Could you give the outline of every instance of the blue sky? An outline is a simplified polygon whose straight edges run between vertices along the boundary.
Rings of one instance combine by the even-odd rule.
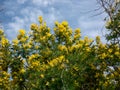
[[[6,35],[7,36],[9,40],[11,40],[15,38],[18,32],[18,30],[23,29],[24,29],[27,31],[31,30],[30,29],[30,24],[33,23],[38,23],[38,16],[43,16],[44,20],[46,21],[48,26],[52,28],[54,26],[54,22],[57,21],[61,22],[61,21],[65,20],[69,22],[69,24],[73,29],[78,28],[80,28],[82,33],[82,36],[87,36],[94,39],[97,35],[101,36],[103,42],[105,42],[105,40],[103,36],[105,33],[104,23],[106,23],[102,20],[105,18],[105,14],[94,16],[95,15],[102,11],[101,10],[97,11],[93,11],[99,7],[99,6],[96,1],[97,0],[0,0],[0,4],[6,9],[0,14],[0,20],[2,21],[2,25]]]

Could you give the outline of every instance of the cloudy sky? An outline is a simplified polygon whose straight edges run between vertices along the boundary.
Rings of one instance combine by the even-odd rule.
[[[65,20],[69,22],[69,24],[73,29],[78,28],[80,28],[82,33],[82,36],[87,36],[94,39],[97,35],[101,36],[101,37],[104,43],[105,42],[104,37],[105,30],[104,27],[104,22],[105,14],[98,15],[101,11],[102,10],[96,11],[95,10],[100,7],[96,1],[96,0],[0,0],[0,6],[3,6],[5,10],[0,13],[0,21],[2,21],[2,25],[6,35],[7,36],[9,40],[11,40],[17,36],[18,30],[23,29],[24,29],[27,31],[31,30],[30,29],[30,24],[33,23],[38,23],[38,16],[43,16],[44,20],[46,21],[48,26],[52,28],[54,26],[54,22],[57,21],[61,22],[61,21]]]

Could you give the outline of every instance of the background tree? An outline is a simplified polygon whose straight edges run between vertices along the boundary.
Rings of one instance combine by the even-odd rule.
[[[106,34],[106,39],[114,44],[119,44],[120,46],[120,17],[119,19],[120,15],[120,0],[97,0],[97,1],[99,4],[103,9],[106,14],[107,12],[108,17],[106,17],[106,23],[107,21],[106,26],[106,27],[108,30],[108,34]]]
[[[106,35],[106,40],[108,41],[113,45],[114,44],[119,46],[120,47],[120,0],[97,0],[97,1],[102,8],[103,8],[104,12],[108,15],[105,20],[106,20],[106,27],[108,31]],[[117,63],[116,61],[116,64],[111,64],[114,63],[108,60],[106,61],[109,62],[109,66],[112,66],[114,69],[114,71],[120,73],[120,71],[118,69],[120,66],[120,59]],[[119,50],[120,53],[120,48]],[[111,46],[110,44],[109,46]],[[120,88],[119,86],[118,88]],[[120,81],[119,82],[120,84]]]

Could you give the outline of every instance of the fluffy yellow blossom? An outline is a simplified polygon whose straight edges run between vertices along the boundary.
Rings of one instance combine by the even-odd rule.
[[[25,35],[26,31],[25,33],[25,30],[21,29],[22,30],[19,30],[20,35]]]
[[[68,22],[67,21],[63,21],[62,24],[65,28],[66,27],[68,26]]]
[[[114,78],[114,74],[112,74],[114,73],[110,74],[110,78]]]
[[[46,33],[46,34],[49,38],[51,35],[51,33]]]
[[[92,51],[91,50],[91,48],[87,47],[86,50],[88,52]]]
[[[46,86],[50,86],[48,85],[50,84],[47,80],[46,85]]]
[[[41,63],[40,69],[41,71],[45,71],[50,68],[48,64],[43,63],[42,65]]]
[[[20,81],[23,81],[22,77],[21,79],[20,77]]]
[[[22,60],[23,65],[26,61],[24,60]]]
[[[32,47],[32,44],[31,46],[28,42],[27,44],[23,44],[23,48],[28,49]]]
[[[23,37],[23,38],[20,39],[20,41],[24,43],[24,41],[25,43],[27,39]]]
[[[4,31],[3,33],[3,30],[0,30],[0,35],[3,35]]]
[[[71,52],[73,51],[73,47],[68,47],[68,51]]]
[[[62,56],[59,57],[59,59],[63,60],[64,58],[63,54]]]
[[[100,43],[99,47],[101,50],[101,48],[105,50],[106,48],[106,44],[104,44]]]
[[[86,36],[84,39],[84,40],[87,44],[89,42],[89,38]]]
[[[115,53],[116,56],[120,55],[120,54],[118,51],[116,52]]]
[[[36,51],[39,47],[37,44],[35,47]]]
[[[109,84],[108,81],[107,81],[103,84],[106,88]]]
[[[75,33],[80,33],[80,29],[78,27],[75,31]]]
[[[30,61],[36,57],[33,53],[30,57],[29,55],[29,59]]]
[[[61,69],[65,68],[65,64],[63,62],[60,66],[60,70]]]
[[[41,74],[40,77],[43,78],[44,78],[44,74]]]
[[[6,38],[2,38],[1,42],[2,46],[6,46],[9,42]]]
[[[47,63],[52,67],[56,66],[56,65],[60,64],[65,61],[64,56],[59,56],[59,57],[52,60]]]
[[[74,40],[79,39],[81,37],[80,33],[78,33],[74,35]]]
[[[20,73],[25,73],[25,69],[22,68],[20,71]]]
[[[96,68],[96,66],[92,64],[90,64],[91,68],[95,70]]]
[[[52,67],[56,66],[58,62],[56,61],[58,60],[54,59],[48,63],[51,67]]]
[[[18,45],[19,41],[16,39],[12,41],[14,45]]]
[[[119,72],[115,71],[114,70],[114,75],[117,76],[119,76],[120,78],[120,76]]]
[[[34,23],[32,24],[31,25],[31,30],[38,30],[38,25]]]
[[[2,82],[2,79],[0,77],[0,82]]]
[[[55,80],[55,78],[52,78],[52,82],[56,81]]]
[[[65,27],[61,24],[58,25],[59,30],[63,30],[64,32]]]
[[[40,64],[40,62],[39,61],[35,61],[30,64],[34,67],[38,67]]]
[[[60,45],[59,44],[58,49],[62,51],[67,51],[67,47],[64,45]]]
[[[74,84],[77,86],[79,86],[79,84],[75,79]]]
[[[104,53],[102,53],[100,58],[102,59],[106,58],[107,55]]]
[[[41,37],[40,36],[40,40],[43,42],[46,41],[47,37],[45,36]]]
[[[114,50],[111,49],[109,49],[108,52],[110,53]]]
[[[83,40],[79,40],[80,45],[81,44],[84,44],[85,41]]]
[[[47,25],[45,21],[43,24],[43,28],[46,28]]]

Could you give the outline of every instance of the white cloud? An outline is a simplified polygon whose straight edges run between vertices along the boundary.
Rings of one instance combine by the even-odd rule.
[[[0,29],[3,29],[3,26],[0,22]]]
[[[13,11],[8,11],[7,10],[6,15],[13,16],[15,15],[15,12]]]
[[[26,29],[24,30],[29,31],[31,23],[36,23],[38,22],[38,18],[39,16],[43,16],[43,17],[49,26],[50,25],[55,23],[53,22],[60,19],[59,15],[60,17],[60,15],[59,11],[56,11],[53,7],[49,9],[50,10],[46,13],[43,13],[43,11],[35,7],[25,7],[27,8],[22,8],[19,12],[20,16],[16,16],[12,17],[12,22],[9,22],[7,26],[8,28],[6,32],[6,33],[8,36],[10,40],[14,39],[16,36],[18,32],[18,30],[22,29]]]
[[[103,23],[105,22],[101,20],[103,19],[92,19],[94,20],[86,18],[83,16],[84,17],[80,17],[78,20],[78,25],[81,29],[82,33],[82,35],[87,36],[94,39],[97,37],[95,36],[100,36],[102,41],[105,43],[106,42],[105,39],[104,35],[105,33],[105,29],[103,29],[105,23]]]
[[[15,16],[12,18],[12,22],[9,22],[7,26],[8,29],[7,29],[6,33],[8,36],[10,40],[14,39],[16,36],[18,32],[18,30],[22,29],[26,29],[28,31],[30,27],[30,24],[34,22],[34,23],[37,22],[37,19],[39,15],[43,15],[43,12],[40,10],[35,9],[37,8],[32,9],[32,10],[31,12],[31,8],[25,8],[21,9],[21,10],[19,14],[22,16]]]
[[[31,23],[37,23],[38,17],[39,16],[41,15],[50,27],[53,26],[54,22],[54,21],[58,20],[56,21],[68,20],[71,26],[75,28],[80,27],[82,31],[82,35],[86,35],[90,37],[95,38],[96,35],[100,35],[101,33],[101,31],[100,31],[103,25],[103,23],[102,19],[96,18],[92,19],[87,17],[90,15],[89,13],[87,14],[86,15],[81,13],[81,10],[85,12],[87,12],[84,10],[93,10],[95,2],[94,1],[96,0],[93,0],[94,4],[93,5],[92,0],[90,4],[89,1],[90,0],[80,0],[82,1],[76,0],[17,0],[13,1],[9,0],[8,3],[6,0],[5,5],[5,6],[12,7],[7,10],[10,10],[6,12],[6,15],[9,15],[11,21],[8,21],[6,27],[7,25],[7,29],[6,31],[7,35],[11,38],[10,39],[16,38],[15,37],[19,29],[25,29],[28,31]],[[76,21],[77,19],[78,21],[77,23]],[[88,6],[90,7],[87,7]],[[83,17],[80,17],[81,16]],[[78,23],[78,26],[77,24]]]
[[[62,19],[63,18],[60,12],[55,9],[56,8],[51,7],[48,12],[49,13],[45,14],[45,20],[47,21],[48,25],[53,25],[55,21],[58,21]]]
[[[41,6],[39,5],[45,6],[54,4],[56,0],[32,0],[32,3],[36,5]]]

